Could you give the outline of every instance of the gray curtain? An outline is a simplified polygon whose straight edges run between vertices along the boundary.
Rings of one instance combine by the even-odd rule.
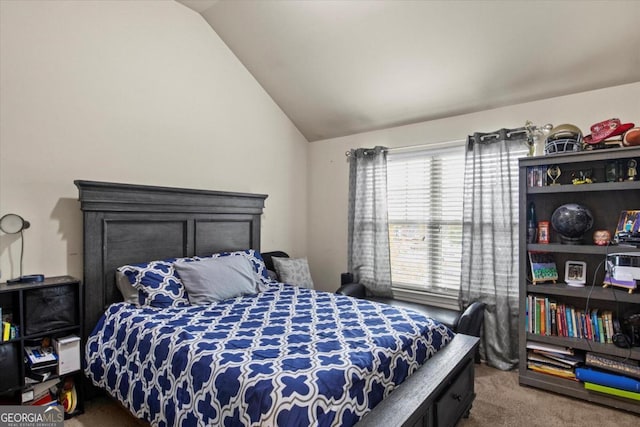
[[[391,285],[391,273],[389,247],[387,201],[387,180],[386,147],[376,147],[372,149],[352,149],[348,155],[350,165],[349,184],[348,241],[348,269],[354,276],[355,281],[364,285],[369,294],[377,296],[392,296]]]
[[[508,370],[518,366],[518,275],[518,159],[528,153],[527,134],[521,129],[508,130],[503,129],[491,134],[476,134],[469,136],[465,161],[463,220],[462,263],[460,302],[464,307],[475,300],[486,304],[480,351],[488,364],[499,369]]]

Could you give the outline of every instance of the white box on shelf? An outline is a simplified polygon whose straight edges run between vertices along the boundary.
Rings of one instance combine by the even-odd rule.
[[[54,348],[58,356],[58,374],[63,375],[80,369],[80,337],[72,335],[53,340]]]

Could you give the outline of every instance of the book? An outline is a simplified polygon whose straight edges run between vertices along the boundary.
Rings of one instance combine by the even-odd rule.
[[[567,325],[568,337],[574,337],[573,325],[572,321],[571,310],[570,306],[565,308],[566,321]]]
[[[11,325],[9,322],[3,321],[2,324],[2,341],[9,341],[10,339],[10,329]]]
[[[533,350],[534,352],[544,356],[558,361],[570,366],[574,367],[580,364],[584,364],[584,357],[580,355],[571,355],[541,350]]]
[[[29,347],[25,346],[24,348],[26,356],[25,357],[28,365],[33,369],[50,366],[57,365],[57,357],[52,348],[43,349],[42,347],[38,346],[33,346]]]
[[[527,366],[530,370],[567,379],[571,379],[576,380],[575,374],[572,370],[559,368],[554,367],[538,363],[532,362],[527,364]]]
[[[623,390],[631,391],[636,393],[640,393],[640,381],[632,378],[617,374],[609,373],[588,368],[579,367],[575,369],[576,378],[582,381],[612,387]]]
[[[527,360],[529,361],[547,364],[561,368],[567,369],[572,367],[572,365],[562,360],[557,360],[556,358],[548,357],[544,354],[538,351],[533,351],[529,350],[527,354]]]
[[[559,336],[559,332],[557,322],[557,303],[553,301],[549,301],[550,307],[550,321],[551,335],[555,336]]]
[[[640,362],[630,359],[624,359],[608,355],[607,356],[590,352],[587,352],[585,360],[586,365],[631,377],[638,379],[640,379]]]
[[[30,405],[39,406],[48,405],[53,404],[54,400],[50,393],[47,391],[45,394],[37,398],[33,398],[35,399],[29,403]]]
[[[56,378],[39,383],[33,384],[32,388],[34,396],[34,400],[35,400],[51,392],[55,394],[57,387],[60,382],[60,378]]]
[[[558,278],[557,266],[556,266],[553,254],[542,252],[529,252],[530,264],[533,284],[547,282],[556,282]]]
[[[640,393],[633,392],[625,390],[621,390],[613,387],[610,387],[588,382],[584,382],[585,389],[607,394],[636,400],[640,401]]]
[[[570,355],[574,355],[574,351],[572,348],[566,347],[550,344],[527,341],[526,346],[527,349],[538,350],[546,351],[556,353]]]

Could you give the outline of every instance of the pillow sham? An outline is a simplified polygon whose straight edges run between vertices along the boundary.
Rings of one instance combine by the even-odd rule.
[[[215,258],[230,257],[241,257],[249,260],[254,272],[260,277],[268,280],[267,268],[259,252],[252,249],[238,251],[217,253],[203,257],[199,256],[150,261],[145,263],[127,265],[119,267],[116,271],[125,275],[131,284],[139,293],[137,301],[132,303],[144,306],[150,306],[160,308],[189,306],[190,302],[185,288],[174,268],[173,263],[187,263]],[[261,284],[259,290],[266,290],[266,285]]]
[[[285,258],[273,257],[273,262],[281,282],[306,288],[313,289],[314,285],[310,273],[307,258]]]
[[[188,306],[189,303],[184,286],[176,274],[173,265],[176,262],[194,262],[198,258],[168,258],[170,259],[152,261],[143,263],[121,266],[116,270],[126,275],[133,287],[139,291],[139,305],[145,306],[146,305],[160,308]]]
[[[116,279],[116,285],[120,292],[123,297],[124,302],[131,303],[129,304],[139,305],[139,292],[131,283],[126,275],[120,271],[116,271],[115,275]]]
[[[260,289],[258,278],[249,259],[243,256],[224,256],[205,259],[193,263],[182,262],[174,262],[174,267],[187,291],[190,304],[201,305],[208,304],[244,295],[256,294]]]
[[[265,265],[265,263],[260,253],[251,248],[246,250],[237,251],[229,252],[222,252],[211,255],[209,258],[216,258],[228,256],[242,256],[248,259],[251,263],[255,272],[259,275],[266,279],[269,279],[268,271]]]

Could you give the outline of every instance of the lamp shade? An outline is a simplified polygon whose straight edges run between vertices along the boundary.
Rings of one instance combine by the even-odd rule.
[[[29,228],[30,224],[29,222],[24,220],[23,218],[16,214],[6,214],[0,218],[0,230],[5,233],[9,234],[13,234],[18,233],[25,229]]]

